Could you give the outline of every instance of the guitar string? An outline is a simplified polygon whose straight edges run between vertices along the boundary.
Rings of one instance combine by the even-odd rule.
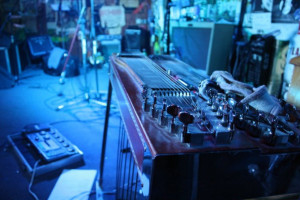
[[[146,62],[144,61],[148,59],[145,57],[141,58],[135,59],[135,63],[138,59],[140,63],[144,64],[144,66],[155,74],[159,77],[161,77],[163,82],[177,93],[182,92],[182,91],[187,94],[189,94],[190,91],[181,84],[174,80],[174,77],[171,76],[164,71],[163,70],[160,66],[156,65],[155,64],[152,60],[149,59],[148,62]],[[178,101],[184,106],[189,106],[192,101],[191,98],[189,100],[184,94],[183,96],[179,95],[178,96],[182,98],[178,98]],[[153,63],[153,67],[148,65],[150,64],[148,63]],[[196,106],[192,104],[192,106],[195,110]],[[184,103],[180,100],[183,99]],[[166,86],[164,85],[163,85],[164,87]],[[130,62],[129,59],[128,61]]]
[[[175,82],[174,77],[169,74],[165,71],[159,66],[155,64],[152,60],[149,59],[153,66],[153,67],[150,67],[146,62],[145,66],[153,72],[163,79],[163,80],[167,85],[168,86],[172,88],[176,91],[178,92],[177,89],[180,91],[186,92],[188,95],[190,91],[186,88],[176,81]],[[185,99],[188,97],[184,96],[180,96],[180,95],[176,97],[177,99],[180,103],[184,105],[184,103],[185,103],[188,107],[189,104],[189,100],[191,99]],[[176,96],[168,96],[168,98],[172,104],[176,104],[171,98]],[[197,123],[195,123],[199,129],[201,129],[200,125]],[[182,99],[179,97],[183,97],[184,102],[183,104],[180,99]],[[197,107],[194,105],[191,106],[195,109]],[[154,66],[157,70],[155,70],[153,69]],[[175,86],[172,85],[176,84],[175,85]],[[177,87],[177,88],[175,87],[176,85]],[[193,102],[192,99],[191,102]],[[209,130],[207,127],[206,128]],[[132,73],[132,70],[131,71]]]
[[[186,96],[183,94],[183,96],[179,95],[181,97],[182,97],[186,104],[189,105],[191,101],[193,107],[194,107],[195,110],[196,106],[193,105],[194,101],[193,103],[192,96],[190,94],[190,90],[188,88],[184,87],[182,83],[181,83],[172,76],[169,74],[158,65],[157,64],[153,64],[154,66],[155,67],[162,73],[167,77],[175,82],[175,84],[180,88],[178,89],[182,89],[180,90],[184,92],[183,93],[188,94],[188,96]]]
[[[156,65],[153,61],[148,58],[151,61],[149,62],[154,64],[152,65],[157,69],[163,74],[169,78],[169,79],[173,80],[175,78],[173,77],[165,71],[158,65]],[[183,91],[187,92],[191,92],[188,89],[183,87],[183,86],[181,87],[181,83],[179,84],[177,83],[179,87],[184,88],[183,89]],[[197,127],[201,130],[202,129],[199,123],[195,123]],[[189,101],[188,103],[189,99],[185,99],[185,104],[186,102],[188,106]],[[197,107],[196,105],[192,105],[192,106],[196,111]],[[205,128],[211,132],[213,132],[208,128],[205,124]],[[194,102],[192,101],[194,100],[190,99],[192,103]],[[170,98],[172,98],[171,96]],[[184,96],[183,98],[185,98]]]
[[[158,75],[162,78],[163,81],[173,89],[178,101],[179,101],[182,106],[188,106],[189,104],[188,97],[185,95],[189,95],[189,91],[187,91],[180,83],[179,85],[175,78],[167,75],[169,74],[165,72],[161,67],[156,65],[155,63],[151,63],[153,66],[150,67],[153,68],[157,70],[158,71]],[[169,91],[168,94],[173,93],[173,91]],[[168,95],[171,97],[174,95]],[[172,98],[171,98],[169,99],[174,99]],[[174,103],[173,101],[172,103]]]
[[[179,95],[179,97],[182,97],[183,101],[184,101],[186,105],[189,105],[191,101],[191,103],[194,109],[196,109],[196,106],[194,105],[193,104],[192,96],[190,94],[190,90],[187,88],[181,83],[172,76],[165,71],[162,67],[153,62],[151,59],[147,58],[155,69],[156,69],[162,74],[164,74],[160,76],[164,78],[165,78],[173,83],[178,87],[176,88],[174,87],[175,90],[179,89],[179,92],[183,92],[183,96]],[[185,94],[187,95],[189,96],[185,96]]]

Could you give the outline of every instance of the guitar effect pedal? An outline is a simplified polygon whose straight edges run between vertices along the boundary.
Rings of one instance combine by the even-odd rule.
[[[23,135],[38,152],[42,157],[44,161],[49,162],[50,162],[78,153],[75,146],[68,140],[56,129],[52,127],[47,125],[33,124],[34,125],[29,125],[24,128],[22,132]]]

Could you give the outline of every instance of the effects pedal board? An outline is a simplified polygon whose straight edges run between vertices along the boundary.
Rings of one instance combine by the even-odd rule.
[[[68,140],[56,129],[48,125],[42,124],[32,124],[27,126],[23,128],[22,134],[30,143],[37,151],[41,156],[43,160],[47,162],[51,162],[65,157],[73,155],[77,153],[77,148]]]

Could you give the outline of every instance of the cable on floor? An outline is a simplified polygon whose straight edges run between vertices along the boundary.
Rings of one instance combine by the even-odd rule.
[[[28,191],[31,195],[32,196],[33,196],[35,200],[39,200],[39,198],[37,196],[31,189],[32,186],[34,181],[35,175],[37,168],[38,165],[41,160],[39,160],[35,162],[31,178],[30,182],[28,186]]]

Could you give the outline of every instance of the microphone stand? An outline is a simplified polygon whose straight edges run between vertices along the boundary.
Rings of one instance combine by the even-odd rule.
[[[77,24],[74,35],[73,36],[72,41],[70,47],[68,51],[67,57],[64,63],[64,64],[61,74],[59,82],[62,84],[64,84],[65,81],[66,71],[67,64],[69,60],[73,47],[75,40],[79,30],[80,26],[82,22],[81,22],[83,18],[84,10],[85,12],[85,8],[84,6],[81,10],[81,11]],[[84,57],[83,60],[85,60]]]
[[[75,32],[72,39],[71,44],[69,48],[66,60],[65,60],[63,68],[60,77],[59,82],[62,86],[65,83],[66,71],[67,66],[71,53],[72,52],[76,37],[77,37],[80,28],[81,28],[83,32],[81,41],[82,45],[82,59],[84,71],[85,87],[85,95],[86,97],[87,90],[86,68],[86,41],[84,33],[84,23],[83,16],[86,8],[87,7],[83,6],[80,13],[79,19],[78,19],[76,27]],[[57,106],[56,110],[58,111],[64,108],[65,106],[66,105],[62,104],[58,106]],[[68,105],[72,105],[76,103],[77,102],[70,102],[72,103],[68,103]],[[61,92],[57,95],[62,96],[62,92]]]
[[[92,41],[93,46],[92,59],[93,60],[92,64],[95,70],[96,88],[96,98],[94,99],[93,100],[90,96],[90,91],[88,86],[87,69],[87,44],[85,34],[85,27],[83,22],[81,22],[83,18],[83,14],[85,9],[85,6],[82,8],[78,22],[76,28],[74,36],[73,36],[66,60],[65,60],[61,75],[59,82],[64,85],[65,80],[67,64],[69,60],[72,51],[76,36],[77,36],[80,27],[81,27],[82,35],[81,39],[82,51],[82,62],[84,73],[84,86],[85,84],[84,93],[84,100],[88,102],[92,102],[98,104],[96,105],[106,106],[106,103],[100,101],[98,78],[98,72],[96,64],[97,44],[95,31],[94,24],[94,19],[93,15],[94,7],[93,0],[91,0],[91,31],[90,38],[93,42]],[[62,104],[63,105],[59,105],[56,109],[58,111],[64,108],[66,106]],[[75,101],[73,102],[68,103],[68,105],[72,105],[76,103]]]
[[[95,29],[94,12],[94,0],[90,0],[91,12],[91,25],[90,38],[92,42],[92,64],[95,71],[95,76],[96,92],[95,99],[88,99],[92,102],[102,106],[106,106],[106,103],[101,101],[100,97],[101,97],[99,89],[99,81],[97,64],[97,57],[96,59],[97,51],[97,43]]]
[[[91,6],[91,27],[90,38],[92,41],[92,53],[93,61],[92,63],[94,70],[95,68],[96,89],[96,98],[100,97],[98,95],[99,90],[98,81],[98,72],[96,64],[96,63],[97,45],[95,29],[94,14],[94,1],[92,0],[90,0]]]

